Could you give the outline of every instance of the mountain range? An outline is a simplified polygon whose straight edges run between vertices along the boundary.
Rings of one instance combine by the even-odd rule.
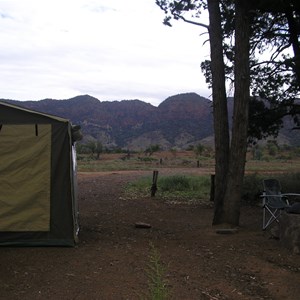
[[[120,148],[138,151],[143,150],[152,145],[158,144],[163,149],[177,148],[178,149],[185,149],[192,145],[200,143],[204,145],[213,145],[213,126],[212,103],[211,101],[194,93],[186,93],[168,97],[157,107],[145,102],[138,100],[106,101],[101,101],[89,95],[83,95],[65,100],[46,99],[38,101],[21,101],[2,99],[0,101],[6,101],[19,106],[69,119],[73,124],[77,124],[81,126],[85,141],[92,138],[100,141],[104,147],[111,148]],[[300,146],[300,139],[295,137],[296,132],[289,130],[293,125],[287,120],[285,128],[280,133],[279,138],[282,143]],[[232,114],[232,101],[229,99],[229,113]]]

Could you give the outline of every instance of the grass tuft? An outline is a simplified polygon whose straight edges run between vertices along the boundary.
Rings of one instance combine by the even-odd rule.
[[[165,268],[162,263],[160,255],[158,251],[151,242],[150,244],[150,249],[149,262],[147,266],[146,272],[148,279],[148,291],[149,295],[148,295],[147,299],[154,300],[164,300],[169,299],[170,295],[170,292],[165,279]]]

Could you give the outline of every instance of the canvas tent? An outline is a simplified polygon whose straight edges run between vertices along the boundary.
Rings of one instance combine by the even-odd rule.
[[[57,246],[74,246],[77,241],[79,228],[78,223],[78,209],[76,193],[76,160],[72,135],[72,125],[68,120],[23,108],[0,101],[0,245]]]

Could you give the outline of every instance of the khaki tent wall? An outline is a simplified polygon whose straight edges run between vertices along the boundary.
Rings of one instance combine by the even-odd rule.
[[[44,125],[6,125],[1,129],[0,140],[0,144],[6,147],[0,147],[0,164],[1,168],[0,179],[0,231],[50,231],[50,201],[51,147],[51,125],[42,124]]]
[[[0,245],[43,245],[74,246],[77,240],[78,226],[77,218],[78,214],[77,207],[77,200],[74,195],[74,180],[71,133],[71,125],[67,120],[39,113],[9,105],[0,102],[0,156],[0,176],[9,177],[5,179],[15,186],[15,192],[11,194],[6,190],[6,200],[0,195]],[[4,145],[1,140],[1,134],[7,132],[7,130],[15,130],[11,137],[14,141],[9,147],[7,140]],[[32,130],[28,128],[34,128],[34,138],[26,142],[28,146],[24,147],[24,132]],[[5,203],[9,197],[19,197],[16,207],[16,215],[12,207],[8,208],[9,204]],[[21,149],[14,151],[16,162],[23,153],[22,148],[27,153],[23,160],[24,164],[15,163],[11,148]],[[20,175],[30,171],[30,165],[39,165],[31,170],[38,175],[31,178]],[[33,141],[37,130],[40,135],[40,144]],[[5,183],[0,183],[0,189],[5,188]],[[1,163],[10,160],[12,165]],[[35,189],[40,191],[35,194],[34,185],[39,186]],[[31,157],[33,161],[29,163],[25,162]],[[28,187],[26,187],[25,179],[28,179]],[[19,173],[15,178],[14,172]],[[27,188],[27,192],[23,193]]]

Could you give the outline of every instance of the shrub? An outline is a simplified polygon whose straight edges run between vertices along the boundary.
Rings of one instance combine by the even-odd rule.
[[[253,203],[258,201],[259,200],[259,196],[262,192],[262,180],[263,180],[262,176],[261,176],[256,173],[248,175],[245,175],[244,179],[242,195],[242,198],[244,201]]]
[[[174,175],[176,176],[164,177],[162,178],[160,182],[161,191],[164,192],[185,191],[190,189],[190,181],[187,177],[179,175]]]
[[[210,176],[191,176],[175,175],[173,176],[158,176],[157,186],[158,188],[156,195],[157,197],[161,196],[165,198],[179,198],[182,200],[209,199],[210,187]],[[126,187],[126,192],[127,196],[132,197],[141,197],[150,195],[150,190],[152,183],[152,177],[143,177],[136,181],[129,183]]]

